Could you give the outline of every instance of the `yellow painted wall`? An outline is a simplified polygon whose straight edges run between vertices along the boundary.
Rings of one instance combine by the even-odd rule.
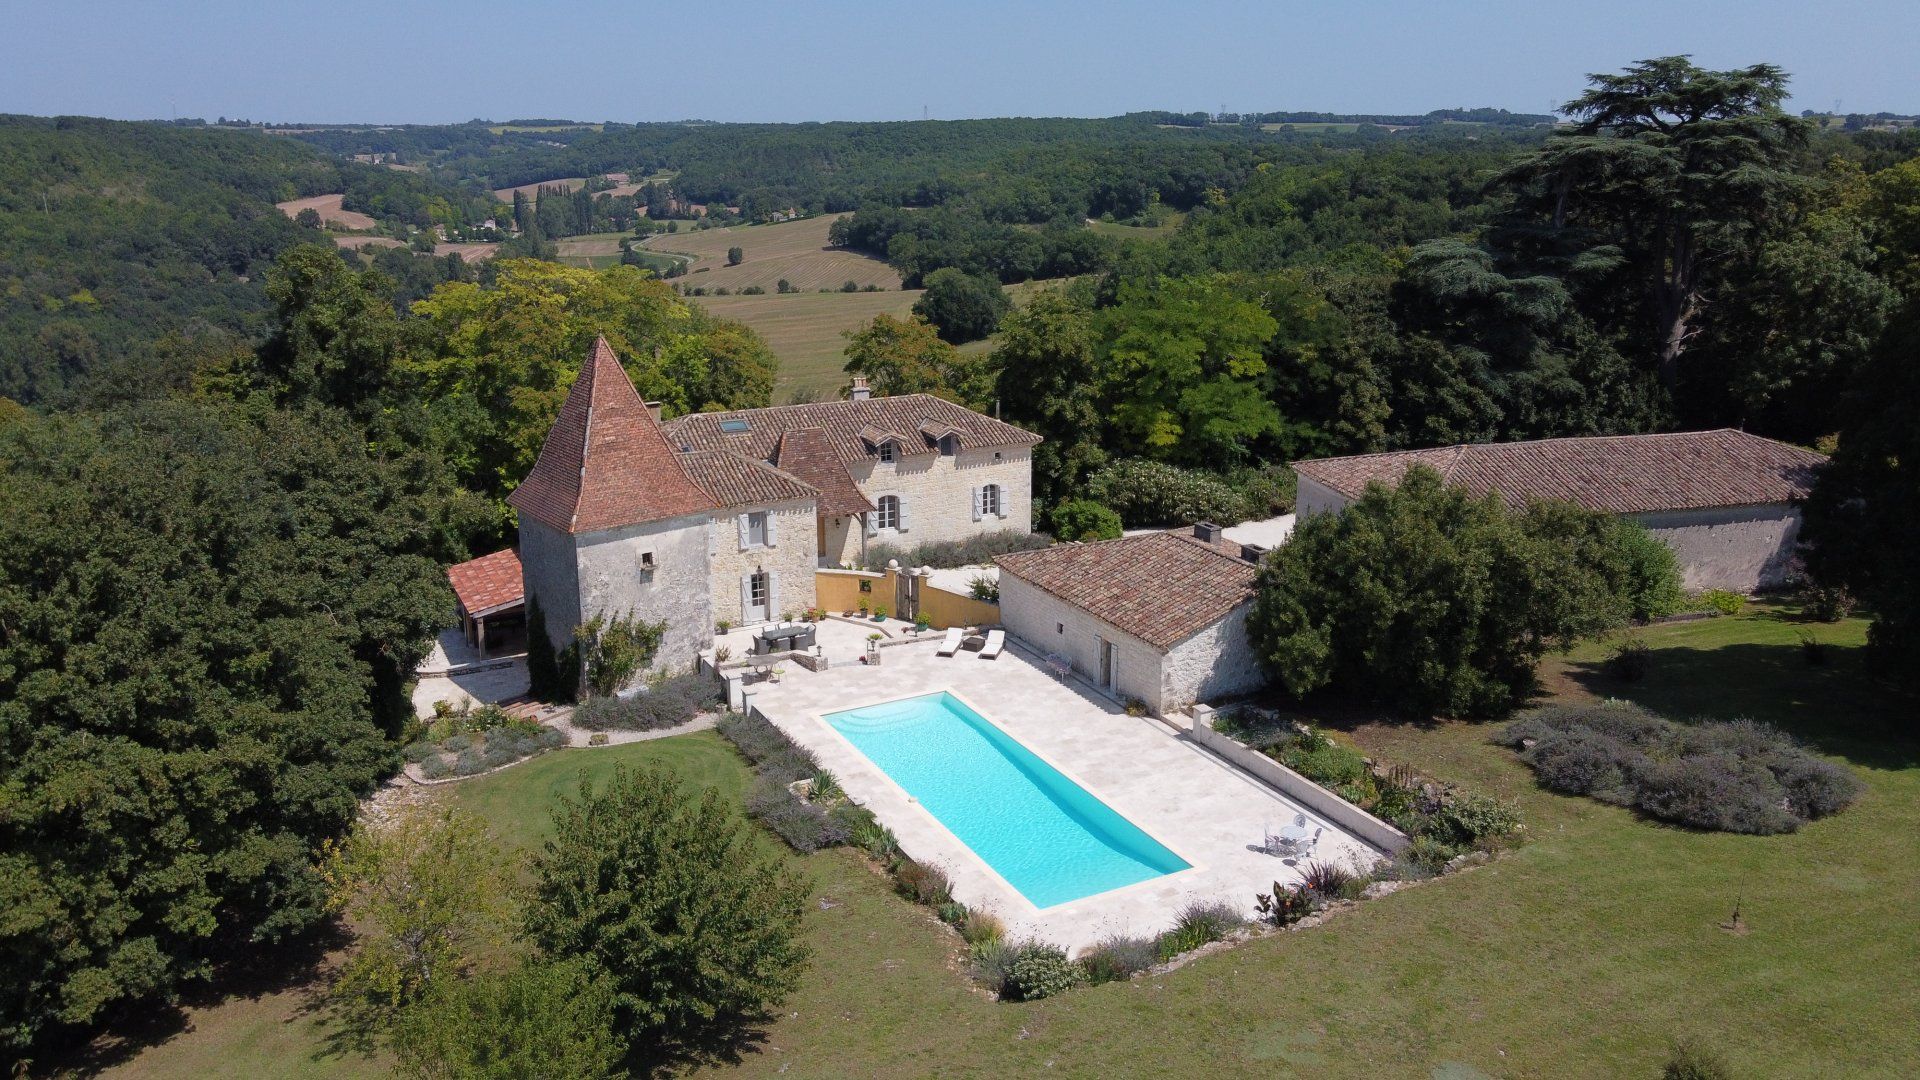
[[[923,584],[920,595],[921,611],[929,617],[933,628],[942,629],[954,626],[976,626],[1000,623],[999,605],[976,600],[970,596],[951,592]]]
[[[893,586],[884,574],[854,571],[815,570],[815,603],[826,612],[837,614],[857,610],[862,599],[866,599],[870,606],[892,606]],[[860,592],[861,582],[870,583],[871,592]]]
[[[816,603],[827,613],[840,614],[858,610],[863,599],[872,608],[885,607],[892,610],[897,592],[896,577],[892,571],[881,573],[835,570],[817,570],[815,574]],[[1000,620],[999,605],[975,600],[971,596],[943,590],[923,583],[921,590],[921,607],[935,629],[944,629],[955,626],[996,625]],[[859,585],[864,581],[870,583],[870,591],[862,592]]]

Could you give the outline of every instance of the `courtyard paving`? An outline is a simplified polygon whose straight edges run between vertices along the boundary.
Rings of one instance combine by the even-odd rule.
[[[780,683],[752,682],[749,701],[836,775],[849,796],[870,809],[896,834],[906,855],[949,871],[957,900],[1000,916],[1013,936],[1039,938],[1079,951],[1114,933],[1146,937],[1173,926],[1178,910],[1190,900],[1227,901],[1251,916],[1255,894],[1300,879],[1295,866],[1258,850],[1264,836],[1304,814],[1310,827],[1325,827],[1312,860],[1368,867],[1382,854],[1191,743],[1162,721],[1131,715],[1078,680],[1059,680],[1040,666],[1038,657],[1013,643],[996,661],[968,652],[944,659],[930,640],[882,649],[879,667],[839,661],[822,673],[789,667]],[[1019,741],[1193,865],[1189,869],[1045,909],[1034,906],[825,722],[827,713],[950,689]]]

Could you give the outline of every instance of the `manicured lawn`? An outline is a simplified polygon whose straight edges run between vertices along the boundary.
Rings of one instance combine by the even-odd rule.
[[[1673,1038],[1693,1035],[1722,1054],[1741,1076],[1907,1075],[1920,1055],[1920,846],[1920,743],[1890,726],[1920,709],[1869,680],[1858,666],[1862,622],[1809,628],[1840,646],[1826,667],[1807,666],[1795,639],[1803,626],[1768,607],[1740,617],[1643,630],[1657,654],[1651,676],[1634,686],[1611,686],[1594,673],[1600,645],[1548,662],[1544,673],[1556,694],[1628,696],[1680,718],[1751,716],[1781,724],[1860,772],[1869,790],[1854,808],[1791,835],[1764,838],[1695,833],[1647,822],[1620,808],[1541,792],[1511,754],[1487,743],[1490,725],[1347,725],[1342,732],[1382,761],[1404,761],[1521,802],[1532,840],[1494,863],[1368,903],[1317,929],[1264,938],[1164,976],[1090,989],[1026,1006],[987,1002],[953,971],[956,941],[925,912],[893,897],[859,858],[843,850],[798,860],[816,885],[806,924],[816,961],[803,986],[736,1069],[753,1075],[1105,1075],[1656,1076]],[[609,771],[615,762],[665,764],[691,780],[738,792],[745,773],[718,737],[705,734],[603,751],[561,753],[450,791],[518,846],[537,842],[552,795],[571,790],[578,770]],[[284,1022],[258,1017],[216,1029],[209,1023],[136,1061],[160,1074],[266,1075],[301,1057],[297,1025],[267,1040],[261,1028]],[[1749,931],[1740,937],[1718,928],[1739,902]],[[370,1071],[356,1061],[332,1068],[335,1076]]]

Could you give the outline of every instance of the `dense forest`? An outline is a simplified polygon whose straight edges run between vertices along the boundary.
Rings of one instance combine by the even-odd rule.
[[[276,255],[297,244],[323,241],[320,230],[294,223],[273,204],[312,195],[342,193],[346,209],[416,226],[477,221],[494,210],[491,197],[403,172],[332,159],[294,141],[246,132],[164,124],[0,116],[0,395],[24,403],[58,401],[81,389],[89,374],[134,359],[145,366],[156,351],[176,353],[250,342],[264,332],[269,305],[261,280]]]
[[[912,318],[884,315],[848,341],[848,367],[883,393],[930,391],[992,411],[1041,433],[1034,480],[1045,523],[1063,530],[1093,510],[1149,525],[1202,513],[1219,521],[1285,507],[1284,462],[1304,456],[1493,439],[1730,425],[1837,450],[1808,509],[1809,570],[1873,607],[1875,651],[1911,673],[1920,654],[1920,586],[1907,541],[1916,526],[1914,345],[1920,320],[1920,132],[1833,130],[1783,112],[1786,73],[1764,65],[1716,73],[1672,57],[1594,79],[1557,126],[1475,110],[1354,120],[1354,130],[1266,130],[1320,114],[1268,114],[1195,124],[1165,113],[1106,119],[792,125],[488,125],[260,130],[0,117],[0,547],[0,957],[0,1039],[18,1051],[169,995],[227,959],[307,931],[324,919],[315,855],[397,760],[409,717],[399,689],[450,609],[443,567],[512,535],[504,498],[527,470],[593,337],[605,334],[645,396],[677,412],[769,404],[778,360],[751,328],[708,315],[641,267],[568,267],[546,258],[540,236],[631,225],[660,198],[806,212],[851,211],[834,238],[886,258],[928,291]],[[273,204],[333,192],[396,237],[508,214],[487,189],[608,173],[671,177],[627,207],[601,192],[551,190],[520,201],[518,244],[476,268],[402,247],[354,256]],[[1059,278],[1010,309],[997,283]],[[422,172],[351,161],[352,154],[393,154]],[[1086,219],[1157,227],[1095,231]],[[992,331],[982,353],[953,347]]]

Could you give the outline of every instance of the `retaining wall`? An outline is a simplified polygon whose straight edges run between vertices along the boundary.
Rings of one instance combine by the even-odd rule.
[[[1189,734],[1193,741],[1246,772],[1360,840],[1389,853],[1399,853],[1411,845],[1411,838],[1399,829],[1356,806],[1270,757],[1214,730],[1211,709],[1197,706]]]

